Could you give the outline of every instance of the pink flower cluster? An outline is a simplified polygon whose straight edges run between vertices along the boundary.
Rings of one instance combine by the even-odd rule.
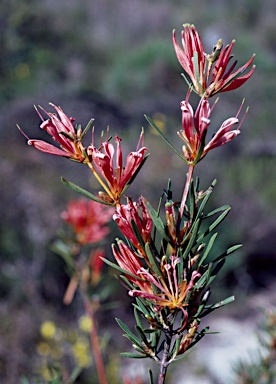
[[[61,215],[64,220],[73,228],[78,243],[82,245],[92,243],[96,243],[102,240],[106,237],[109,232],[107,225],[109,223],[114,212],[114,209],[100,204],[92,200],[79,199],[70,201],[67,206],[67,210],[63,211]]]

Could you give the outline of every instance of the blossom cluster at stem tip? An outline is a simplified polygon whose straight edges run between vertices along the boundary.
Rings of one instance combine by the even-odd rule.
[[[232,51],[236,40],[234,40],[223,48],[223,43],[221,39],[214,45],[213,50],[211,54],[207,54],[204,49],[203,43],[197,30],[194,25],[188,24],[183,24],[182,41],[183,50],[179,45],[176,38],[176,33],[174,29],[173,34],[173,43],[178,61],[191,80],[193,89],[199,96],[207,98],[222,92],[230,91],[238,88],[244,84],[253,74],[255,66],[252,66],[248,73],[243,74],[251,65],[254,60],[255,54],[240,68],[236,69],[237,61],[230,63],[233,56]]]
[[[69,118],[60,107],[50,103],[57,113],[51,113],[40,107],[40,108],[49,118],[45,120],[39,110],[35,107],[38,114],[42,121],[40,128],[44,130],[51,136],[53,140],[59,144],[60,148],[42,140],[34,139],[30,139],[18,125],[20,131],[27,139],[28,144],[45,153],[64,157],[79,162],[87,164],[94,175],[97,179],[104,190],[99,192],[100,199],[110,205],[119,206],[121,195],[125,192],[135,177],[146,158],[145,153],[147,149],[144,145],[144,133],[142,129],[136,150],[129,153],[127,157],[125,166],[123,166],[123,157],[121,145],[121,139],[116,135],[114,139],[116,146],[116,150],[109,138],[96,147],[94,143],[94,131],[93,129],[92,142],[87,148],[83,144],[83,139],[85,134],[92,124],[93,120],[92,118],[83,132],[80,126],[73,127],[74,118]]]
[[[93,164],[94,170],[101,178],[103,180],[105,192],[100,192],[100,197],[106,202],[118,206],[120,205],[120,196],[124,193],[131,183],[142,165],[144,161],[147,148],[143,145],[144,137],[144,133],[142,130],[137,146],[136,151],[130,152],[127,157],[125,166],[123,166],[123,156],[121,144],[121,139],[116,135],[114,139],[116,146],[116,151],[114,145],[107,140],[101,144],[100,148],[98,148],[92,143],[87,149],[87,154]]]
[[[45,153],[65,157],[80,162],[86,162],[85,150],[83,146],[82,141],[84,134],[80,127],[74,127],[73,123],[75,119],[66,115],[61,108],[51,103],[49,104],[56,110],[57,114],[55,113],[48,112],[40,106],[40,108],[49,118],[45,120],[36,106],[35,108],[42,121],[40,128],[45,131],[51,136],[53,140],[59,144],[60,148],[57,147],[42,140],[36,139],[30,139],[22,130],[18,125],[18,127],[21,132],[27,139],[28,144]]]
[[[231,117],[225,120],[209,142],[210,143],[206,144],[206,136],[211,121],[210,118],[211,113],[216,103],[211,108],[209,101],[202,97],[195,112],[195,113],[189,101],[190,92],[188,92],[186,99],[180,103],[180,106],[182,114],[182,129],[177,133],[178,135],[184,143],[182,149],[182,153],[184,158],[188,164],[194,165],[204,158],[208,152],[214,148],[222,146],[230,141],[241,133],[240,128],[246,115],[248,108],[240,121],[238,118],[241,111],[244,101],[242,103],[235,117]],[[233,129],[238,123],[239,125],[234,129]]]

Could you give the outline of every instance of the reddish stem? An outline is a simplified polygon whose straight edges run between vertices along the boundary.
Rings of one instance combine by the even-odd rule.
[[[91,346],[92,348],[95,361],[96,368],[100,384],[108,384],[105,371],[101,350],[99,339],[96,326],[96,323],[93,310],[92,311],[91,305],[90,303],[86,301],[85,304],[86,312],[90,319],[91,319],[92,325],[90,336]]]

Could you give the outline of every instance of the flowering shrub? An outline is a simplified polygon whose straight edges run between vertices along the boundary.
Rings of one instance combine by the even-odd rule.
[[[116,208],[113,218],[125,239],[116,239],[112,247],[115,262],[105,259],[106,263],[119,271],[121,279],[133,301],[135,322],[135,334],[121,319],[116,320],[136,351],[123,353],[127,357],[151,358],[159,365],[158,384],[164,383],[168,366],[174,361],[186,356],[207,333],[210,327],[200,328],[202,318],[224,305],[235,300],[232,296],[216,303],[209,304],[212,283],[223,266],[226,258],[241,245],[232,246],[219,255],[213,255],[212,249],[218,234],[215,230],[231,210],[226,204],[209,212],[205,209],[216,183],[215,180],[207,190],[201,190],[199,180],[193,176],[195,167],[199,161],[203,160],[208,152],[227,143],[239,135],[245,115],[239,119],[243,103],[234,117],[226,118],[211,140],[207,141],[208,130],[211,123],[210,117],[217,102],[210,104],[209,98],[221,92],[231,91],[243,85],[254,73],[254,65],[245,75],[244,73],[252,64],[254,56],[238,70],[234,70],[236,63],[229,65],[234,42],[224,48],[220,39],[211,54],[205,53],[199,34],[193,25],[185,24],[182,34],[183,50],[177,43],[175,32],[173,32],[173,42],[178,60],[188,76],[189,87],[186,98],[179,104],[182,117],[182,129],[177,133],[183,143],[181,151],[174,147],[150,117],[145,116],[149,123],[183,161],[188,166],[188,170],[181,198],[175,197],[170,180],[159,202],[151,203],[142,195],[136,203],[125,194],[148,157],[147,149],[144,145],[144,132],[142,132],[136,149],[127,155],[125,162],[123,160],[122,140],[116,135],[112,144],[110,136],[96,145],[93,128],[92,142],[87,148],[83,144],[83,137],[92,124],[92,119],[83,131],[79,125],[71,125],[74,119],[70,118],[58,107],[52,105],[58,115],[42,110],[48,117],[46,121],[37,109],[42,121],[41,128],[47,131],[58,144],[59,148],[40,140],[30,140],[24,132],[29,144],[46,153],[65,157],[87,165],[98,181],[102,189],[96,195],[62,178],[65,185],[95,202]],[[106,211],[99,211],[94,222],[97,234],[80,230],[93,213],[88,205],[83,208],[81,202],[78,207],[71,207],[63,217],[75,229],[77,242],[82,243],[88,239],[101,237],[104,232],[102,226]],[[192,90],[199,96],[198,106],[194,109],[188,101]],[[80,216],[84,211],[87,216],[84,221]],[[153,383],[153,374],[150,370],[150,382]],[[164,206],[165,218],[161,215]]]

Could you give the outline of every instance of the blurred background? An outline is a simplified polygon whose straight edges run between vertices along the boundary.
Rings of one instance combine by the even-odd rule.
[[[37,372],[37,345],[41,323],[48,319],[58,324],[62,328],[70,327],[82,311],[77,298],[69,308],[63,305],[62,300],[68,280],[62,260],[49,249],[63,223],[59,215],[68,200],[76,197],[75,193],[66,189],[60,181],[60,176],[95,192],[98,186],[83,166],[62,158],[52,157],[27,146],[25,139],[15,127],[18,123],[30,138],[49,139],[39,128],[40,120],[32,105],[40,105],[50,111],[49,102],[60,105],[68,116],[73,116],[84,128],[91,117],[95,118],[96,138],[108,125],[112,135],[118,134],[123,140],[125,153],[136,147],[142,126],[145,130],[145,143],[151,155],[129,193],[135,198],[142,194],[154,205],[171,177],[176,201],[183,187],[186,167],[148,126],[143,114],[154,117],[170,140],[180,151],[181,145],[175,132],[181,128],[181,116],[179,104],[186,96],[187,86],[181,75],[182,70],[176,58],[171,40],[171,31],[176,28],[179,42],[183,23],[194,23],[203,40],[207,52],[211,52],[213,46],[221,37],[226,45],[236,38],[234,54],[241,66],[256,52],[256,69],[253,76],[243,87],[230,93],[222,94],[213,114],[211,128],[215,131],[226,118],[235,116],[243,98],[250,109],[242,128],[242,135],[223,148],[211,152],[197,169],[202,188],[207,189],[215,177],[218,181],[211,204],[215,206],[230,204],[233,208],[225,223],[217,244],[217,252],[233,244],[244,243],[244,247],[230,257],[213,294],[220,299],[234,293],[237,301],[221,311],[222,325],[229,324],[227,332],[232,342],[240,324],[255,327],[261,310],[274,300],[276,268],[276,169],[275,165],[276,151],[275,113],[276,97],[276,2],[272,0],[196,0],[192,1],[144,0],[2,0],[0,4],[0,181],[1,194],[0,215],[0,381],[4,384],[20,384],[20,377],[25,376],[30,380]],[[114,316],[131,319],[131,307],[128,300],[124,306],[108,315],[111,339],[116,338],[123,345],[121,332],[113,320]],[[201,361],[199,365],[207,378],[202,383],[222,383],[230,382]],[[117,283],[115,296],[126,301],[127,292]],[[193,369],[182,363],[186,374]],[[126,341],[124,351],[132,347]],[[212,339],[212,349],[217,342]],[[84,378],[79,383],[90,382]]]

